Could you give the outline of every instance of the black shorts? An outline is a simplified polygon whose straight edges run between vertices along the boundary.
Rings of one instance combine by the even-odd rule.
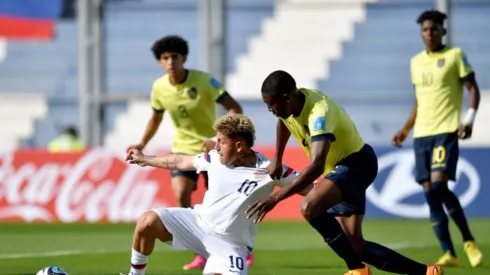
[[[175,170],[171,170],[171,177],[182,176],[186,177],[194,181],[195,183],[193,190],[197,190],[197,183],[199,175],[201,175],[204,177],[204,181],[206,189],[208,189],[208,177],[207,172],[202,172],[198,174],[197,175],[196,171],[189,171]]]
[[[440,171],[449,177],[449,180],[455,180],[457,164],[459,156],[459,148],[457,132],[445,133],[432,136],[417,138],[414,139],[415,162],[415,177],[417,182],[422,183],[425,181],[430,180],[430,173],[436,171]]]
[[[365,144],[361,150],[350,155],[338,163],[332,171],[324,177],[332,181],[341,189],[344,202],[338,204],[327,210],[327,212],[338,216],[364,215],[366,206],[366,190],[374,181],[378,172],[378,162],[377,157],[371,145]]]

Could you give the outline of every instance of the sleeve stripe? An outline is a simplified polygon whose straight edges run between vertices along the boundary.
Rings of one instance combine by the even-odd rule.
[[[207,162],[211,163],[211,158],[208,152],[204,152],[204,158]]]
[[[336,138],[334,134],[332,133],[328,133],[326,134],[322,134],[314,136],[311,137],[311,141],[313,142],[325,140],[328,140],[332,142],[336,140]]]
[[[163,108],[162,110],[159,110],[157,109],[152,107],[153,111],[159,113],[164,112]]]
[[[229,93],[226,91],[225,91],[216,99],[216,103],[217,101],[218,103],[224,99],[225,97],[229,96]]]
[[[288,167],[288,169],[283,173],[282,178],[287,177],[293,173],[294,171],[295,170],[290,167]]]
[[[465,76],[460,79],[463,81],[468,81],[471,77],[475,77],[473,76],[475,75],[473,71],[469,73]]]

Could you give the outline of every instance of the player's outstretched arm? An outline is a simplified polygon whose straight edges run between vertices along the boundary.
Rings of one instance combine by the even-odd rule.
[[[476,80],[475,73],[471,73],[466,77],[464,79],[464,84],[467,89],[469,93],[469,108],[471,109],[478,110],[479,105],[480,101],[480,92],[478,84]]]
[[[241,114],[243,111],[240,104],[232,97],[229,93],[225,92],[217,99],[217,102],[223,106],[228,112],[230,114]]]
[[[146,146],[149,141],[150,141],[157,131],[161,122],[163,118],[164,111],[157,110],[153,109],[152,115],[148,121],[147,124],[145,131],[141,140],[140,143],[128,146],[127,150],[128,156],[127,154],[126,160],[129,160],[129,150],[134,149],[143,150]]]
[[[268,212],[272,210],[278,202],[287,198],[296,193],[305,193],[309,192],[311,184],[323,173],[327,156],[331,142],[330,135],[320,135],[321,140],[318,140],[311,143],[310,150],[311,160],[309,165],[296,177],[288,184],[283,187],[278,191],[270,195],[255,202],[248,207],[245,213],[249,219],[255,215],[254,223],[260,222]]]
[[[480,101],[480,92],[479,87],[476,80],[475,74],[476,73],[472,72],[463,78],[463,82],[469,93],[469,107],[466,114],[463,119],[462,123],[458,130],[458,136],[462,139],[466,139],[471,138],[473,125],[479,105]]]
[[[140,150],[135,149],[131,149],[129,153],[129,157],[130,163],[139,165],[143,167],[145,166],[149,166],[171,170],[197,170],[194,166],[194,156],[188,155],[176,155],[172,154],[167,156],[149,156],[142,154]]]
[[[288,141],[291,135],[291,133],[282,120],[278,119],[276,130],[276,144],[275,155],[273,160],[267,169],[272,178],[276,179],[280,178],[284,171],[282,171],[283,166],[282,165],[283,155]]]
[[[285,186],[275,193],[277,201],[283,200],[295,194],[303,191],[314,182],[317,178],[321,176],[325,168],[325,164],[328,153],[330,148],[331,140],[327,139],[324,139],[312,142],[310,148],[310,153],[311,157],[309,165],[289,184]]]
[[[414,127],[417,114],[417,109],[418,105],[416,100],[415,103],[409,116],[409,117],[401,130],[396,133],[395,134],[392,139],[392,144],[395,146],[400,147],[406,138],[413,127]]]

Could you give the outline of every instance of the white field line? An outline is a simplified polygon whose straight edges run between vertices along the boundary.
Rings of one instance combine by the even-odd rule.
[[[96,250],[92,251],[84,250],[65,250],[44,252],[32,253],[4,253],[0,254],[0,259],[17,259],[26,258],[49,257],[53,257],[73,255],[90,254],[106,254],[113,253],[130,252],[130,249],[120,250],[115,249],[113,250]],[[424,243],[416,243],[403,242],[399,243],[386,244],[388,245],[385,245],[393,249],[416,248],[420,248],[428,246]],[[304,247],[297,247],[291,248],[283,247],[264,249],[258,249],[258,251],[262,251],[293,250],[313,248],[312,246],[306,246]],[[171,251],[170,249],[165,251]],[[317,249],[319,247],[314,247]]]

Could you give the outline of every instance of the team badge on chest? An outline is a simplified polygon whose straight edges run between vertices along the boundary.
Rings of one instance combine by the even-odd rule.
[[[438,58],[437,64],[438,68],[442,68],[445,64],[445,59],[443,58],[439,59]]]
[[[187,93],[190,99],[196,99],[198,95],[197,89],[194,87],[190,88],[187,92]]]

